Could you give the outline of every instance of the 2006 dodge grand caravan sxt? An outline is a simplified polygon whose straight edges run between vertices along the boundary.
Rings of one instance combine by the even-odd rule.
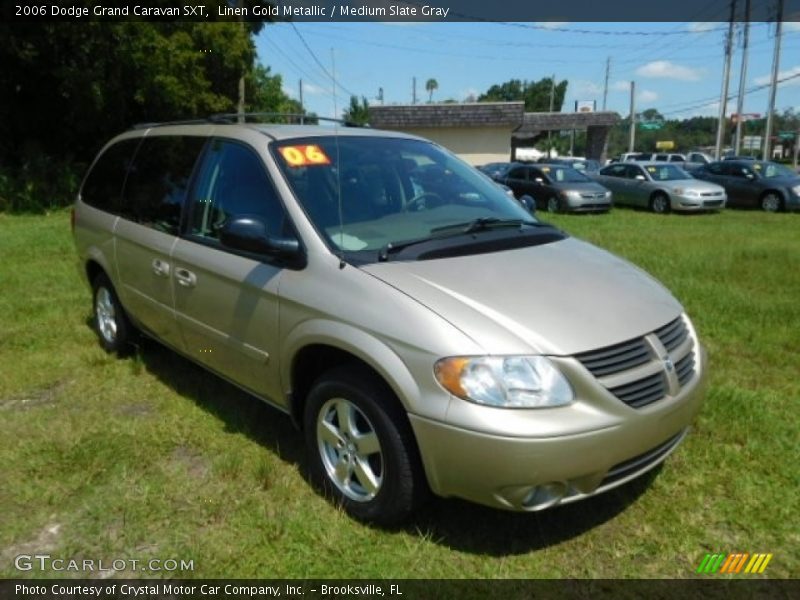
[[[136,330],[147,334],[289,414],[305,431],[312,478],[357,518],[383,524],[395,523],[411,512],[429,491],[506,509],[533,511],[591,496],[623,484],[661,463],[681,442],[701,400],[706,358],[690,320],[673,296],[653,278],[623,260],[537,220],[488,179],[434,143],[409,135],[365,129],[210,122],[137,128],[114,138],[100,153],[85,178],[75,206],[74,234],[83,271],[92,287],[94,322],[104,349],[122,351]]]

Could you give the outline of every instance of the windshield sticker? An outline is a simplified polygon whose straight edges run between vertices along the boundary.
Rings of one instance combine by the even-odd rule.
[[[540,170],[544,173],[548,173],[550,172],[550,168],[546,167],[545,167]]]
[[[762,166],[761,164],[755,163],[753,164],[753,168],[757,170],[761,170]],[[742,169],[745,171],[746,171],[746,169]]]
[[[657,169],[656,167],[649,167],[648,166],[647,171],[651,173],[656,173]]]
[[[317,145],[299,145],[295,146],[290,146],[280,147],[279,151],[289,167],[300,167],[314,165],[330,165],[330,160],[321,148]]]

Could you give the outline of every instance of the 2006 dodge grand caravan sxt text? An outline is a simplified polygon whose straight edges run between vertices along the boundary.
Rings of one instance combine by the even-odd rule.
[[[94,321],[103,348],[121,351],[140,330],[292,416],[305,432],[312,478],[357,518],[383,524],[399,522],[431,491],[505,509],[532,511],[585,498],[621,485],[661,463],[680,444],[701,401],[706,357],[687,314],[663,285],[629,263],[537,220],[492,182],[436,144],[410,135],[365,129],[213,122],[136,128],[115,138],[100,152],[83,183],[75,208],[74,234],[83,272],[92,286]]]

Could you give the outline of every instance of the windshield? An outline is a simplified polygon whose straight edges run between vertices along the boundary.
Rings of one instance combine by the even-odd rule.
[[[797,177],[797,174],[792,172],[791,170],[784,166],[776,163],[766,162],[754,162],[752,166],[753,168],[759,176],[767,178],[790,177]]]
[[[563,166],[552,166],[550,167],[542,167],[541,170],[551,181],[556,182],[574,183],[591,181],[588,177],[575,169],[571,167]]]
[[[498,185],[470,166],[430,142],[403,138],[356,136],[347,135],[285,140],[273,146],[276,161],[305,211],[332,248],[347,252],[378,251],[388,245],[440,236],[442,231],[478,220],[537,222],[521,205],[507,195]]]
[[[650,165],[645,167],[651,179],[658,181],[685,180],[693,178],[685,171],[676,165],[664,164],[666,165]]]

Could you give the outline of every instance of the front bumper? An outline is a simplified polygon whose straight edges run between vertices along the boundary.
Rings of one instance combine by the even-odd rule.
[[[724,209],[728,198],[726,195],[721,196],[701,198],[678,195],[671,195],[671,205],[672,209],[677,211],[698,212],[718,210]]]
[[[409,414],[420,449],[429,483],[433,491],[440,496],[455,496],[497,508],[521,511],[533,511],[586,498],[617,487],[641,475],[661,463],[683,440],[703,398],[706,368],[703,368],[678,396],[664,400],[642,409],[630,408],[628,417],[597,429],[560,436],[538,437],[509,437],[468,430]],[[701,364],[705,365],[705,353],[701,351]]]

